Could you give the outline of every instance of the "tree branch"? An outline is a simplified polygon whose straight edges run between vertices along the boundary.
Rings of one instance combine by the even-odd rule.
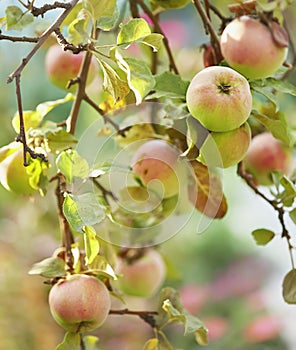
[[[38,50],[52,33],[57,29],[59,28],[61,24],[79,0],[71,0],[68,4],[68,8],[61,14],[57,18],[51,26],[42,34],[38,40],[38,41],[34,47],[24,59],[23,59],[21,64],[17,67],[15,71],[10,74],[7,80],[7,83],[11,83],[15,78],[21,74],[23,70]]]
[[[216,58],[221,57],[220,41],[218,36],[210,20],[207,15],[207,14],[202,5],[200,1],[201,0],[192,0],[203,22],[206,34],[209,34],[211,38],[211,42],[213,46],[215,53]]]
[[[242,162],[239,162],[237,170],[237,174],[243,179],[244,179],[247,184],[254,192],[256,194],[259,196],[272,207],[276,211],[278,215],[278,219],[282,228],[282,230],[281,237],[286,239],[287,241],[292,266],[294,269],[294,261],[292,252],[294,248],[291,242],[291,237],[286,226],[284,218],[285,212],[285,211],[282,205],[276,200],[270,199],[258,189],[251,174],[248,173],[244,170]]]

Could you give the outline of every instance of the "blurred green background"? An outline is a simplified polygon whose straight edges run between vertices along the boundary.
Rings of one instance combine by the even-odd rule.
[[[264,248],[256,247],[250,234],[253,229],[263,227],[279,230],[275,214],[267,205],[254,195],[236,175],[234,169],[228,169],[223,175],[226,196],[228,200],[229,212],[223,220],[210,223],[206,230],[200,230],[201,216],[196,213],[184,230],[163,244],[160,249],[169,264],[168,277],[165,283],[178,289],[188,310],[202,319],[211,332],[209,350],[292,350],[296,348],[295,328],[296,316],[293,306],[286,305],[281,298],[281,282],[290,267],[287,245],[278,238]],[[28,272],[32,264],[51,255],[58,246],[60,235],[52,183],[45,198],[37,196],[33,198],[19,197],[0,188],[0,350],[52,350],[62,340],[64,332],[51,318],[47,302],[48,288],[41,277],[29,276]],[[10,122],[16,110],[15,84],[6,84],[7,76],[13,71],[30,48],[30,44],[17,44],[0,41],[0,116],[1,120],[0,147],[10,142],[16,137]],[[110,316],[107,322],[97,333],[101,337],[101,350],[140,350],[145,342],[151,335],[151,329],[142,321],[132,316]],[[41,49],[24,72],[21,79],[24,109],[33,109],[38,103],[63,97],[65,93],[53,87],[46,78],[44,67],[45,49]],[[179,20],[186,24],[187,35],[183,46],[176,49],[177,62],[185,62],[183,75],[189,77],[195,74],[200,65],[199,46],[206,41],[200,22],[190,8],[183,11],[168,11],[166,18]],[[199,348],[190,337],[183,337],[181,327],[170,327],[168,335],[178,349],[191,350]],[[144,300],[129,297],[127,306],[132,309],[154,309],[156,299]],[[48,117],[60,122],[66,118],[70,105],[65,105],[54,110]],[[86,108],[81,115],[78,130],[78,136],[94,116]],[[284,100],[287,112],[294,110],[295,99]],[[8,1],[0,1],[0,18]],[[123,306],[114,300],[115,307]]]

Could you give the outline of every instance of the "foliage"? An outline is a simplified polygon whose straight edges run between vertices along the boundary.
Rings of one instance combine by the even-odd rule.
[[[178,49],[174,52],[162,21],[168,10],[180,11],[188,9],[197,12],[208,36],[206,45],[212,46],[211,66],[228,65],[221,57],[219,35],[234,16],[251,15],[269,27],[275,41],[282,46],[286,46],[287,30],[279,25],[291,21],[290,17],[285,18],[285,10],[293,6],[285,1],[269,2],[249,1],[237,4],[229,4],[226,15],[222,14],[220,2],[215,3],[195,1],[89,0],[71,0],[64,2],[49,2],[38,7],[35,1],[19,1],[17,6],[9,0],[0,20],[0,45],[6,40],[12,46],[25,45],[29,48],[19,65],[8,75],[7,82],[15,84],[17,111],[11,115],[14,138],[23,146],[23,161],[30,186],[39,192],[32,196],[46,201],[52,193],[56,198],[58,219],[60,224],[61,247],[31,267],[29,274],[42,276],[50,286],[69,274],[90,274],[103,281],[116,301],[124,301],[126,296],[113,286],[113,281],[125,277],[116,274],[116,262],[119,256],[130,263],[144,255],[148,246],[159,249],[197,214],[205,221],[221,222],[228,213],[230,205],[224,192],[220,170],[199,161],[199,151],[210,132],[188,113],[186,94],[190,82],[182,71],[183,62],[177,62]],[[293,74],[296,62],[294,44],[290,43],[289,62],[273,75],[264,79],[247,80],[252,92],[253,110],[248,119],[253,136],[267,130],[293,151],[295,147],[295,124],[281,101],[296,96]],[[258,227],[251,233],[257,245],[264,246],[278,238],[286,240],[291,266],[283,281],[283,299],[290,304],[295,304],[295,290],[294,242],[288,224],[295,221],[296,176],[292,168],[288,175],[276,171],[272,173],[272,185],[267,188],[260,187],[240,162],[237,166],[237,174],[254,193],[271,207],[279,223],[279,231]],[[157,350],[174,349],[172,327],[179,323],[183,328],[183,335],[196,345],[205,346],[209,341],[206,323],[184,307],[180,293],[168,285],[158,293],[153,310],[135,311],[129,309],[111,310],[109,315],[138,316],[151,328],[152,334],[142,345],[144,350]],[[34,70],[33,57],[38,56],[46,45],[50,46],[54,41],[73,54],[84,53],[84,59],[77,77],[69,81],[68,86],[75,86],[75,93],[57,91],[58,97],[37,103],[33,109],[25,109],[26,102],[23,83]],[[178,161],[174,164],[179,183],[178,194],[165,198],[144,183],[132,170],[132,156],[140,145],[151,139],[161,139],[178,152]],[[66,333],[64,339],[56,349],[103,349],[104,345],[98,337],[76,333]],[[4,175],[6,162],[11,154],[11,138],[0,150],[0,170]],[[93,56],[97,64],[96,79],[87,86],[87,76]],[[87,113],[95,115],[93,122],[84,117]],[[220,26],[211,18],[215,15]],[[171,271],[167,260],[168,277]],[[59,115],[58,121],[52,116]]]

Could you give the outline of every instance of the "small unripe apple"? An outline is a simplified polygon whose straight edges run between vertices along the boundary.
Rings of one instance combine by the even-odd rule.
[[[155,294],[163,283],[166,275],[166,268],[162,257],[156,250],[148,249],[140,257],[133,260],[124,259],[119,257],[117,262],[117,266],[115,270],[117,274],[123,274],[116,282],[116,284],[122,292],[128,295],[142,297],[149,297]]]
[[[292,157],[292,152],[290,148],[286,146],[280,141],[278,139],[274,138],[272,134],[268,132],[264,132],[255,136],[252,140],[246,156],[243,161],[244,167],[246,171],[253,175],[256,185],[265,185],[267,186],[272,184],[272,178],[271,173],[274,171],[280,171],[284,174],[288,174],[291,169]]]
[[[192,116],[199,120],[202,125],[211,131],[222,132],[233,130],[240,127],[246,121],[250,114],[252,107],[252,97],[249,84],[246,78],[231,68],[219,66],[211,66],[204,69],[195,75],[190,84],[187,91],[186,97],[188,109]]]
[[[222,54],[229,65],[236,70],[248,78],[253,79],[265,78],[276,72],[282,65],[286,58],[288,49],[282,45],[279,45],[274,39],[270,30],[266,25],[255,19],[248,16],[242,16],[235,19],[226,26],[221,36],[221,48]]]
[[[56,322],[65,329],[70,332],[86,332],[94,330],[103,324],[109,313],[111,305],[110,296],[109,292],[103,282],[92,276],[77,274],[67,276],[66,280],[61,280],[51,288],[49,295],[49,304],[52,315]]]
[[[71,79],[74,79],[78,76],[83,59],[84,53],[73,54],[73,52],[69,51],[64,51],[60,45],[52,45],[48,50],[46,54],[45,61],[45,65],[46,71],[50,81],[56,86],[64,90],[75,91],[77,85],[75,84],[67,90],[67,85]],[[88,72],[87,84],[90,84],[93,80],[96,74],[97,69],[96,64],[94,59],[91,62],[89,73]]]
[[[164,140],[151,140],[144,143],[138,148],[133,156],[131,164],[133,171],[143,184],[152,190],[159,194],[162,194],[164,198],[170,197],[179,193],[179,182],[176,169],[178,158],[178,154],[174,147]]]
[[[245,156],[248,150],[250,144],[251,138],[251,130],[249,125],[246,121],[240,128],[226,132],[213,132],[209,134],[202,146],[200,150],[200,156],[199,160],[208,166],[212,166],[216,167],[227,168],[235,165],[239,163]]]
[[[18,143],[14,148],[13,144],[11,149],[8,145],[8,152],[11,153],[4,160],[0,162],[0,182],[4,188],[17,194],[22,194],[27,195],[31,194],[36,193],[36,190],[31,187],[29,183],[29,176],[23,163],[23,150],[22,146]]]
[[[190,0],[150,0],[153,6],[159,6],[165,9],[178,9],[184,7],[192,1]]]

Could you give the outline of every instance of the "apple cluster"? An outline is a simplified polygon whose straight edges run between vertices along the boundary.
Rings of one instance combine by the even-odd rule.
[[[196,74],[189,85],[186,96],[187,105],[191,115],[195,118],[209,131],[208,135],[200,149],[199,160],[206,165],[225,168],[230,167],[240,162],[246,154],[251,140],[251,131],[247,121],[252,109],[252,96],[249,84],[246,78],[232,68],[220,66],[212,66],[205,68]]]

